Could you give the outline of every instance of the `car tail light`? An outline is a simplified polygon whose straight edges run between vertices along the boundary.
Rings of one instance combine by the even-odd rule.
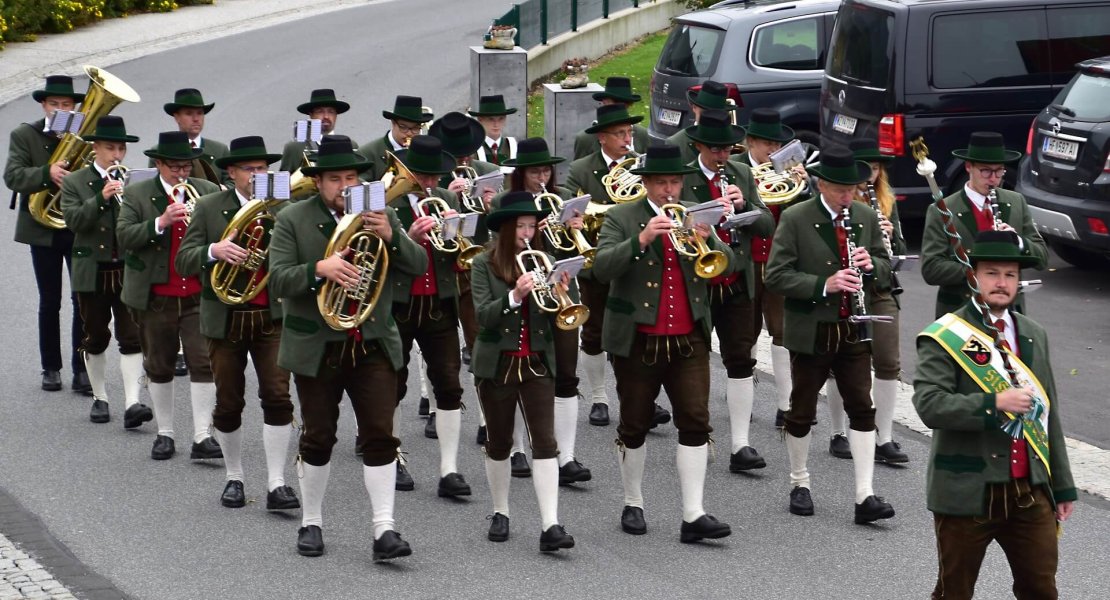
[[[1110,173],[1110,152],[1109,151],[1107,155],[1106,162],[1104,163],[1104,167],[1103,169],[1104,173]]]
[[[733,83],[724,83],[727,93],[727,97],[731,99],[735,102],[737,107],[743,107],[744,105],[737,85]],[[703,87],[700,83],[689,88],[689,93],[694,96]]]
[[[1035,117],[1030,126],[1027,138],[1027,142],[1025,151],[1026,155],[1032,155],[1033,151],[1033,146],[1034,134],[1037,121]]]
[[[905,150],[904,114],[887,114],[882,117],[879,122],[878,144],[880,153],[892,156],[905,156]]]
[[[1087,217],[1088,226],[1091,232],[1091,233],[1101,235],[1110,235],[1110,230],[1102,219],[1094,217]]]

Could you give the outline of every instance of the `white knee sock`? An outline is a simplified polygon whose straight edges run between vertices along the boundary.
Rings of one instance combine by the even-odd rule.
[[[784,346],[771,345],[772,365],[772,369],[775,380],[775,384],[777,393],[777,409],[787,411],[790,407],[790,397],[792,389],[792,384],[789,352]]]
[[[676,461],[681,491],[683,511],[683,522],[692,523],[705,514],[703,503],[703,497],[708,455],[708,443],[694,447],[681,445],[677,446]]]
[[[558,452],[558,463],[560,467],[574,459],[578,410],[578,397],[554,397],[554,434],[557,442]]]
[[[751,377],[727,380],[726,398],[729,414],[731,441],[731,452],[735,453],[744,447],[749,445],[749,432],[754,396],[754,383]]]
[[[458,471],[457,460],[461,423],[461,410],[441,410],[437,412],[436,422],[440,455],[440,473],[441,477]]]
[[[826,381],[825,390],[830,416],[830,435],[845,434],[845,427],[846,415],[844,409],[844,403],[835,379],[831,377]]]
[[[556,458],[534,460],[532,477],[541,519],[541,530],[545,531],[552,526],[558,523],[558,467]]]
[[[94,398],[106,401],[108,401],[105,381],[106,353],[94,354],[84,352],[84,361],[87,373],[91,386]]]
[[[881,445],[892,441],[892,427],[897,397],[898,380],[891,380],[875,379],[873,382],[872,397],[876,412],[875,419],[877,430],[877,444]]]
[[[624,493],[624,505],[643,508],[642,485],[643,474],[646,460],[646,443],[638,448],[634,449],[618,446],[618,456]]]
[[[302,503],[302,526],[314,525],[322,527],[322,505],[328,482],[331,467],[330,462],[321,466],[316,466],[303,462],[303,473],[299,481]]]
[[[224,458],[226,478],[229,481],[233,480],[242,482],[244,478],[244,474],[242,464],[242,427],[241,427],[232,432],[223,432],[217,429],[213,429],[213,435],[221,447]]]
[[[810,476],[807,466],[809,448],[812,435],[808,433],[802,437],[795,437],[786,431],[785,438],[791,471],[790,478],[792,487],[801,487],[810,488]]]
[[[202,383],[190,382],[190,390],[194,427],[194,442],[199,443],[211,435],[212,414],[216,401],[216,390],[214,382]]]
[[[141,353],[120,355],[120,368],[123,382],[123,386],[125,401],[125,408],[129,408],[133,405],[138,404],[140,400],[140,390],[144,373],[143,368],[143,357]]]
[[[514,412],[513,434],[512,439],[512,446],[510,454],[514,454],[519,452],[523,452],[526,447],[525,442],[526,424],[523,417],[523,411],[518,405]]]
[[[174,383],[172,379],[170,382],[162,383],[149,382],[148,387],[153,407],[153,411],[158,430],[158,434],[164,436],[172,438],[174,434]]]
[[[852,454],[855,479],[855,489],[856,503],[862,502],[869,496],[875,494],[872,487],[876,436],[874,431],[863,432],[849,429],[847,435]]]
[[[429,384],[427,373],[427,365],[422,357],[422,353],[417,353],[416,370],[419,377],[421,397],[431,399],[431,387]],[[430,402],[430,411],[435,409],[434,403]]]
[[[507,517],[509,516],[509,491],[511,466],[508,459],[496,461],[486,457],[485,462],[485,470],[492,498],[493,513],[499,513]]]
[[[263,441],[266,458],[268,478],[268,491],[272,491],[278,487],[285,485],[284,473],[289,447],[289,442],[292,431],[292,425],[275,426],[264,424],[263,431]]]
[[[379,466],[363,466],[364,484],[371,502],[373,531],[374,539],[379,539],[384,533],[395,529],[393,513],[396,477],[396,460],[385,465]]]
[[[401,410],[399,406],[395,406],[393,416],[393,435],[399,439],[401,439]],[[356,437],[357,435],[357,426],[356,428]]]
[[[601,353],[597,355],[590,355],[582,353],[580,359],[580,363],[586,376],[587,384],[589,391],[589,401],[592,403],[600,403],[608,405],[608,400],[606,390],[606,364],[605,354]]]

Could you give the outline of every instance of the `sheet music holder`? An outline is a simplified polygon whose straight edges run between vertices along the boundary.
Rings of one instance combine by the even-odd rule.
[[[366,182],[345,188],[343,193],[346,213],[351,214],[369,212],[380,212],[385,210],[385,197],[384,184],[378,180],[374,182]]]
[[[478,198],[482,198],[486,190],[492,190],[496,193],[500,192],[504,186],[504,175],[498,171],[493,172],[482,175],[475,179],[473,187],[471,191],[471,197]]]
[[[761,216],[761,212],[757,210],[744,211],[746,212],[735,213],[726,218],[720,227],[724,229],[731,229],[744,227],[753,223]]]
[[[77,134],[83,124],[86,114],[74,111],[63,111],[59,110],[53,112],[47,123],[47,132],[51,132],[60,136],[69,133]]]
[[[573,280],[581,270],[585,263],[585,258],[579,255],[556,261],[552,267],[552,271],[548,279],[548,283],[552,285],[561,281],[563,272],[567,274],[570,280]]]
[[[308,144],[313,148],[317,147],[322,138],[322,121],[319,119],[309,119],[305,120],[299,120],[294,123],[293,132],[294,130],[294,141]]]
[[[564,201],[562,210],[559,216],[560,221],[564,224],[576,216],[585,216],[587,207],[591,198],[590,194],[587,194]]]
[[[699,224],[703,224],[713,228],[719,223],[724,212],[724,208],[722,204],[714,199],[697,205],[686,210],[686,221],[683,225],[692,228]]]
[[[458,234],[461,221],[460,215],[456,214],[446,217],[444,217],[442,221],[442,236],[443,241],[455,239]]]
[[[462,223],[460,227],[462,236],[469,238],[473,237],[476,232],[479,219],[479,213],[463,213],[461,215]]]
[[[290,199],[290,173],[286,171],[280,171],[278,172],[256,173],[252,175],[251,184],[251,199],[265,199],[286,200]]]

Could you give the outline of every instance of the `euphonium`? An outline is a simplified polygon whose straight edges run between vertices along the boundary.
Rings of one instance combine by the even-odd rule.
[[[317,306],[324,320],[333,330],[344,331],[359,327],[371,314],[384,287],[389,263],[386,244],[374,233],[364,228],[360,214],[346,214],[339,222],[324,252],[325,258],[350,248],[348,259],[359,271],[358,281],[350,288],[326,279],[317,294]]]
[[[311,177],[305,176],[303,172],[303,168],[313,166],[313,162],[309,158],[308,150],[302,151],[302,161],[297,170],[290,175],[290,199],[297,200],[306,198],[316,193],[317,191],[315,180]]]
[[[184,196],[184,204],[186,208],[186,215],[184,221],[187,227],[191,222],[191,218],[195,210],[196,202],[200,196],[199,192],[184,178],[179,178],[179,183],[175,184],[171,190],[171,196],[176,198],[178,190],[182,192]]]
[[[752,173],[757,183],[757,190],[761,200],[768,206],[788,204],[808,189],[808,184],[805,178],[789,171],[775,172],[771,162],[765,162],[753,168]]]
[[[129,178],[129,169],[117,160],[112,162],[114,163],[108,166],[106,170],[107,177],[113,180],[122,182],[125,186]],[[122,204],[123,200],[122,192],[113,196],[117,203]]]
[[[92,145],[81,138],[94,131],[99,118],[107,115],[121,102],[139,102],[140,96],[129,85],[106,71],[97,67],[86,65],[82,68],[90,81],[89,89],[82,103],[79,111],[85,115],[84,121],[76,134],[66,132],[52,154],[47,164],[64,163],[69,171],[79,170],[88,160]],[[60,205],[61,190],[51,188],[31,194],[28,200],[28,208],[31,215],[38,223],[53,229],[62,229],[66,227]]]
[[[685,226],[686,209],[683,205],[676,203],[667,203],[661,207],[662,213],[672,221],[672,227],[668,235],[677,253],[689,257],[696,257],[695,266],[697,275],[703,278],[710,279],[722,274],[728,268],[728,260],[723,252],[710,249],[705,241],[697,233],[694,228]]]
[[[472,269],[473,260],[486,250],[483,246],[475,244],[466,237],[460,231],[457,235],[456,240],[459,250],[456,260],[456,264],[460,269],[468,271]]]
[[[482,214],[486,213],[486,208],[482,198],[471,196],[475,182],[479,176],[476,170],[471,165],[459,165],[451,172],[455,178],[462,179],[465,183],[465,187],[461,194],[461,202],[463,206],[467,211]]]
[[[386,196],[385,200],[387,204],[400,197],[411,193],[420,194],[424,193],[412,172],[391,152],[387,151],[386,156],[387,166],[381,180],[386,189]]]
[[[646,189],[643,185],[640,176],[633,174],[631,170],[639,160],[637,156],[629,156],[617,163],[607,174],[602,177],[601,182],[604,186],[609,199],[614,203],[623,203],[636,201],[642,199],[646,196]]]
[[[238,264],[232,264],[221,261],[217,261],[212,270],[210,278],[212,288],[217,297],[225,304],[240,305],[251,301],[264,289],[268,282],[269,274],[268,270],[259,277],[259,272],[263,267],[268,256],[269,234],[276,218],[271,208],[284,200],[256,198],[252,192],[252,199],[239,209],[223,231],[220,239],[226,239],[233,230],[238,232],[235,243],[248,252],[247,258]]]
[[[534,201],[537,210],[546,210],[550,212],[545,220],[547,224],[544,230],[544,234],[554,249],[565,252],[577,252],[586,260],[582,268],[591,268],[597,251],[586,239],[582,231],[567,226],[559,218],[563,208],[563,201],[558,195],[548,192],[545,185],[541,184],[541,193],[535,196]]]
[[[581,326],[588,320],[590,312],[587,306],[574,303],[560,283],[550,284],[548,280],[553,268],[551,261],[545,253],[532,249],[526,237],[524,241],[526,249],[516,255],[516,263],[523,273],[530,273],[534,283],[531,295],[539,308],[546,312],[556,313],[556,326],[562,330],[571,330]]]
[[[459,251],[460,247],[456,239],[445,239],[444,234],[444,214],[452,208],[441,198],[433,196],[432,191],[429,187],[426,191],[426,197],[417,203],[418,213],[427,214],[435,220],[435,224],[428,234],[429,243],[437,250],[447,253],[453,253]],[[430,207],[426,212],[425,207]]]

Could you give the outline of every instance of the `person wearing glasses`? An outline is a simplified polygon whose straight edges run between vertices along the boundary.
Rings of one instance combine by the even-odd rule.
[[[945,198],[945,202],[952,215],[952,222],[967,251],[972,251],[977,233],[989,230],[1013,231],[1018,234],[1018,244],[1022,255],[1035,257],[1032,267],[1043,270],[1047,265],[1048,257],[1047,245],[1035,227],[1026,200],[1021,194],[1000,188],[1008,164],[1016,164],[1022,153],[1006,149],[1002,135],[995,132],[973,132],[967,148],[952,151],[953,156],[964,160],[968,181],[961,190]],[[938,286],[935,308],[935,318],[956,310],[971,299],[971,291],[966,282],[965,268],[957,259],[945,232],[945,224],[938,208],[933,204],[927,210],[922,240],[922,276],[927,284]],[[1025,313],[1023,296],[1020,292],[1013,305],[1016,312]],[[997,202],[990,202],[991,190],[996,190]]]
[[[371,166],[359,174],[362,179],[368,181],[380,180],[385,173],[388,166],[387,152],[396,153],[402,149],[407,148],[413,137],[421,134],[423,126],[433,120],[434,116],[431,112],[424,112],[423,102],[420,97],[397,95],[393,110],[382,110],[383,117],[390,121],[391,126],[384,136],[375,139],[359,147],[357,152],[371,161]]]

